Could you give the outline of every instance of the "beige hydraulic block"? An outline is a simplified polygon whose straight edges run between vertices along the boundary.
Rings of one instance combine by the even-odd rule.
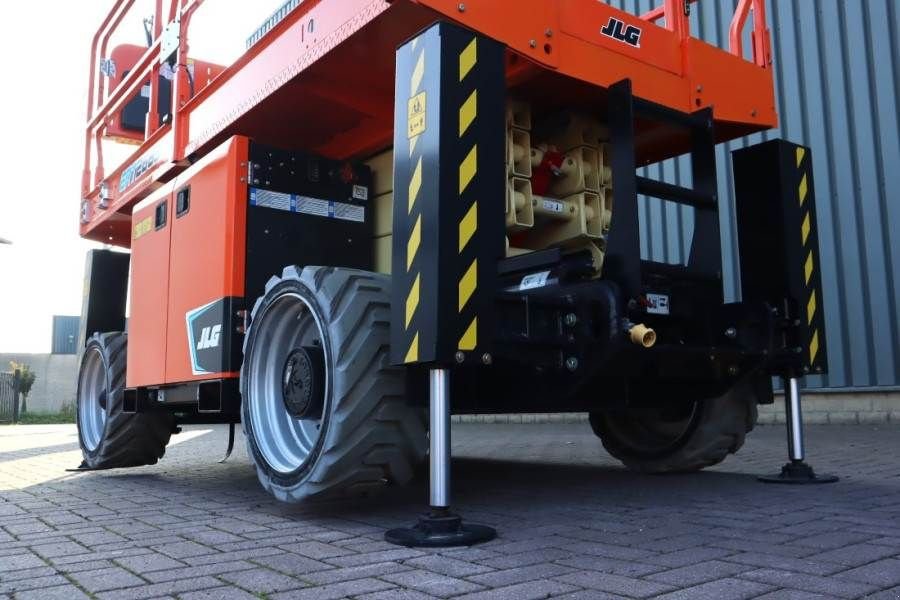
[[[507,126],[530,131],[532,128],[532,122],[531,107],[529,103],[518,100],[512,99],[507,102]]]
[[[580,113],[570,114],[566,127],[549,138],[547,142],[558,147],[563,152],[579,146],[598,146],[609,139],[608,129],[599,119]]]
[[[507,189],[506,220],[507,229],[511,231],[519,231],[530,228],[534,225],[534,209],[532,199],[531,183],[528,179],[514,178],[508,182]]]
[[[374,238],[374,268],[377,273],[391,274],[392,256],[392,235]]]
[[[376,196],[372,204],[374,212],[374,237],[380,237],[392,234],[393,216],[393,192]]]
[[[580,146],[567,152],[560,168],[560,177],[554,179],[550,186],[550,193],[555,196],[563,197],[585,191],[598,192],[600,188],[601,171],[600,153],[597,147]]]
[[[602,207],[599,194],[592,192],[583,192],[561,199],[533,196],[532,201],[536,218],[535,225],[526,238],[529,247],[540,249],[578,239],[603,239],[602,218]]]
[[[379,196],[393,191],[393,150],[388,150],[377,155],[367,160],[365,164],[372,170],[373,179],[373,183],[371,191],[371,196]]]
[[[600,201],[601,209],[600,222],[602,234],[605,237],[610,229],[612,217],[612,190],[607,187],[602,187],[598,195]]]
[[[516,177],[530,178],[532,174],[531,139],[530,133],[526,130],[513,128],[509,130],[507,146],[508,164],[510,166],[511,174]]]

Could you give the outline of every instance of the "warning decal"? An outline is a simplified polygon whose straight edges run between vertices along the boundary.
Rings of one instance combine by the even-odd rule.
[[[423,91],[409,99],[408,106],[408,137],[411,138],[418,136],[426,131],[426,113],[427,93]]]
[[[312,197],[276,192],[254,188],[250,188],[250,195],[249,202],[251,206],[256,206],[326,218],[334,218],[347,221],[360,222],[365,222],[365,207],[352,204],[321,199]]]

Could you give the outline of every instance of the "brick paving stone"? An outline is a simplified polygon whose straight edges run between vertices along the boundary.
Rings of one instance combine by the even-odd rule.
[[[235,562],[213,563],[205,565],[186,567],[183,568],[149,572],[143,575],[151,582],[156,583],[181,579],[186,579],[209,575],[218,575],[223,573],[234,572],[251,569],[255,567],[253,563],[242,561],[233,561]]]
[[[846,571],[839,573],[836,577],[843,579],[847,579],[870,584],[878,585],[883,587],[900,585],[900,560],[896,559],[883,559]]]
[[[56,574],[54,575],[44,576],[33,578],[28,578],[6,581],[0,581],[0,593],[5,594],[9,594],[20,593],[24,591],[44,589],[59,586],[66,585],[70,583],[66,578],[61,575]]]
[[[46,566],[46,563],[37,556],[29,553],[5,556],[0,561],[0,577],[2,577],[2,573],[10,571],[15,572],[21,570]]]
[[[556,561],[560,564],[582,570],[590,570],[631,577],[642,577],[665,570],[665,568],[657,565],[650,565],[638,562],[620,560],[594,556],[578,556]]]
[[[356,596],[356,600],[435,600],[435,597],[413,590],[403,590],[394,589],[390,590],[377,592]]]
[[[851,567],[860,566],[876,560],[893,556],[898,554],[898,550],[884,546],[872,544],[853,544],[844,547],[808,556],[805,560],[812,562],[833,563],[840,565]]]
[[[798,590],[781,589],[757,597],[753,600],[836,600],[835,596],[806,592]],[[871,599],[871,596],[866,597]]]
[[[488,559],[483,561],[483,564],[489,567],[500,569],[510,568],[531,565],[571,557],[573,553],[565,550],[554,548],[548,548],[532,552],[526,552],[509,555],[503,555]]]
[[[88,600],[90,597],[73,585],[68,584],[52,587],[50,587],[27,591],[19,592],[15,595],[16,600]]]
[[[875,586],[852,581],[840,580],[834,577],[829,578],[805,574],[801,574],[773,569],[759,569],[759,570],[742,573],[741,578],[768,584],[778,587],[789,588],[816,593],[828,594],[844,598],[854,598],[879,590]]]
[[[159,552],[175,559],[183,559],[185,558],[218,553],[216,549],[191,541],[181,541],[177,542],[150,546],[154,551]]]
[[[718,548],[710,548],[697,547],[651,556],[645,557],[640,560],[647,564],[653,564],[673,568],[681,567],[715,559],[723,559],[735,554],[735,551]]]
[[[179,594],[179,600],[258,600],[258,596],[247,592],[238,588],[230,587],[221,587],[217,588],[212,588],[204,590]]]
[[[119,567],[112,567],[103,569],[74,573],[71,576],[80,586],[89,592],[92,593],[146,584],[147,582],[139,577],[128,571]]]
[[[648,575],[647,579],[679,587],[688,587],[707,582],[732,576],[752,569],[754,567],[719,561],[708,561]]]
[[[316,585],[322,585],[344,581],[369,577],[377,577],[388,574],[412,570],[412,567],[405,564],[400,564],[392,562],[385,562],[351,567],[331,569],[322,571],[313,572],[302,575],[303,580]]]
[[[556,577],[573,572],[573,567],[552,563],[543,563],[535,565],[491,572],[468,577],[469,580],[485,586],[494,587],[501,587],[534,580]]]
[[[558,596],[577,590],[573,587],[557,581],[549,580],[528,582],[474,593],[456,597],[460,600],[536,600]]]
[[[201,577],[198,578],[152,584],[104,592],[95,595],[101,600],[143,600],[166,595],[180,595],[187,592],[203,590],[221,586],[223,582],[212,577]]]
[[[307,583],[269,569],[261,568],[256,568],[236,572],[219,574],[217,578],[258,594],[265,594],[307,587]]]
[[[30,547],[32,551],[45,558],[54,558],[62,556],[68,556],[85,554],[90,551],[85,547],[72,541],[65,541],[63,542],[44,544],[38,544]]]
[[[374,563],[412,558],[424,555],[424,552],[418,550],[407,548],[394,548],[396,549],[334,557],[327,560],[334,565],[345,567],[362,565]]]
[[[845,530],[846,531],[833,531],[826,533],[821,533],[814,535],[793,540],[791,544],[817,549],[821,551],[844,547],[848,545],[869,540],[876,536],[871,534],[857,533]]]
[[[900,586],[899,586],[873,594],[866,597],[867,600],[900,600]]]
[[[147,553],[134,556],[127,556],[114,559],[116,562],[130,571],[140,574],[156,571],[184,567],[185,563],[173,559],[158,553]]]
[[[287,592],[272,594],[270,600],[333,600],[351,597],[396,588],[393,584],[373,578],[366,578],[355,580]]]
[[[319,560],[354,554],[355,551],[333,545],[316,541],[308,541],[305,542],[279,546],[283,549],[313,559]],[[391,546],[388,550],[394,549]]]
[[[483,590],[484,586],[461,579],[447,576],[429,571],[416,569],[402,572],[382,575],[381,579],[398,585],[404,588],[409,588],[438,597],[448,597]]]
[[[294,554],[286,553],[273,556],[264,556],[251,560],[256,564],[276,570],[289,575],[302,575],[313,572],[320,571],[327,569],[336,569],[333,565],[328,564]]]
[[[740,553],[723,558],[723,560],[753,567],[768,567],[801,573],[816,575],[830,575],[847,568],[835,563],[818,561],[812,556],[805,558],[794,558],[775,556],[758,553]]]
[[[490,567],[467,560],[463,560],[442,555],[430,555],[411,559],[403,561],[405,565],[418,568],[429,570],[452,577],[465,577],[492,571]]]
[[[755,598],[768,591],[773,590],[772,586],[754,582],[729,578],[725,578],[672,592],[658,597],[656,600],[747,600]]]
[[[559,581],[581,587],[638,598],[647,598],[671,591],[676,588],[672,586],[634,578],[591,571],[584,571],[569,574],[555,578]]]

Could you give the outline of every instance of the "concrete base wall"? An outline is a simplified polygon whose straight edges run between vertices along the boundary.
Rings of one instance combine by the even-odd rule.
[[[76,393],[77,379],[77,355],[47,354],[12,354],[2,353],[0,357],[0,370],[8,370],[10,361],[26,364],[35,373],[36,378],[27,400],[27,410],[31,413],[53,413],[61,411],[65,406],[74,406]]]
[[[810,424],[858,424],[887,423],[900,424],[900,392],[884,393],[805,393],[802,398],[804,422]],[[477,423],[560,423],[587,422],[587,415],[583,413],[571,413],[569,414],[511,414],[489,415],[464,415],[452,417],[452,422]],[[777,394],[774,405],[760,405],[758,424],[781,424],[785,423],[784,397]]]

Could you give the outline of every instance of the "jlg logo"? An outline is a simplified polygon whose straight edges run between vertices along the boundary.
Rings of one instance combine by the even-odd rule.
[[[197,345],[197,349],[200,350],[218,347],[221,329],[221,324],[209,327],[204,327],[201,332],[200,340]]]
[[[626,27],[625,23],[613,17],[609,21],[607,25],[601,29],[601,34],[640,49],[640,39],[643,31],[640,28],[630,25]]]

